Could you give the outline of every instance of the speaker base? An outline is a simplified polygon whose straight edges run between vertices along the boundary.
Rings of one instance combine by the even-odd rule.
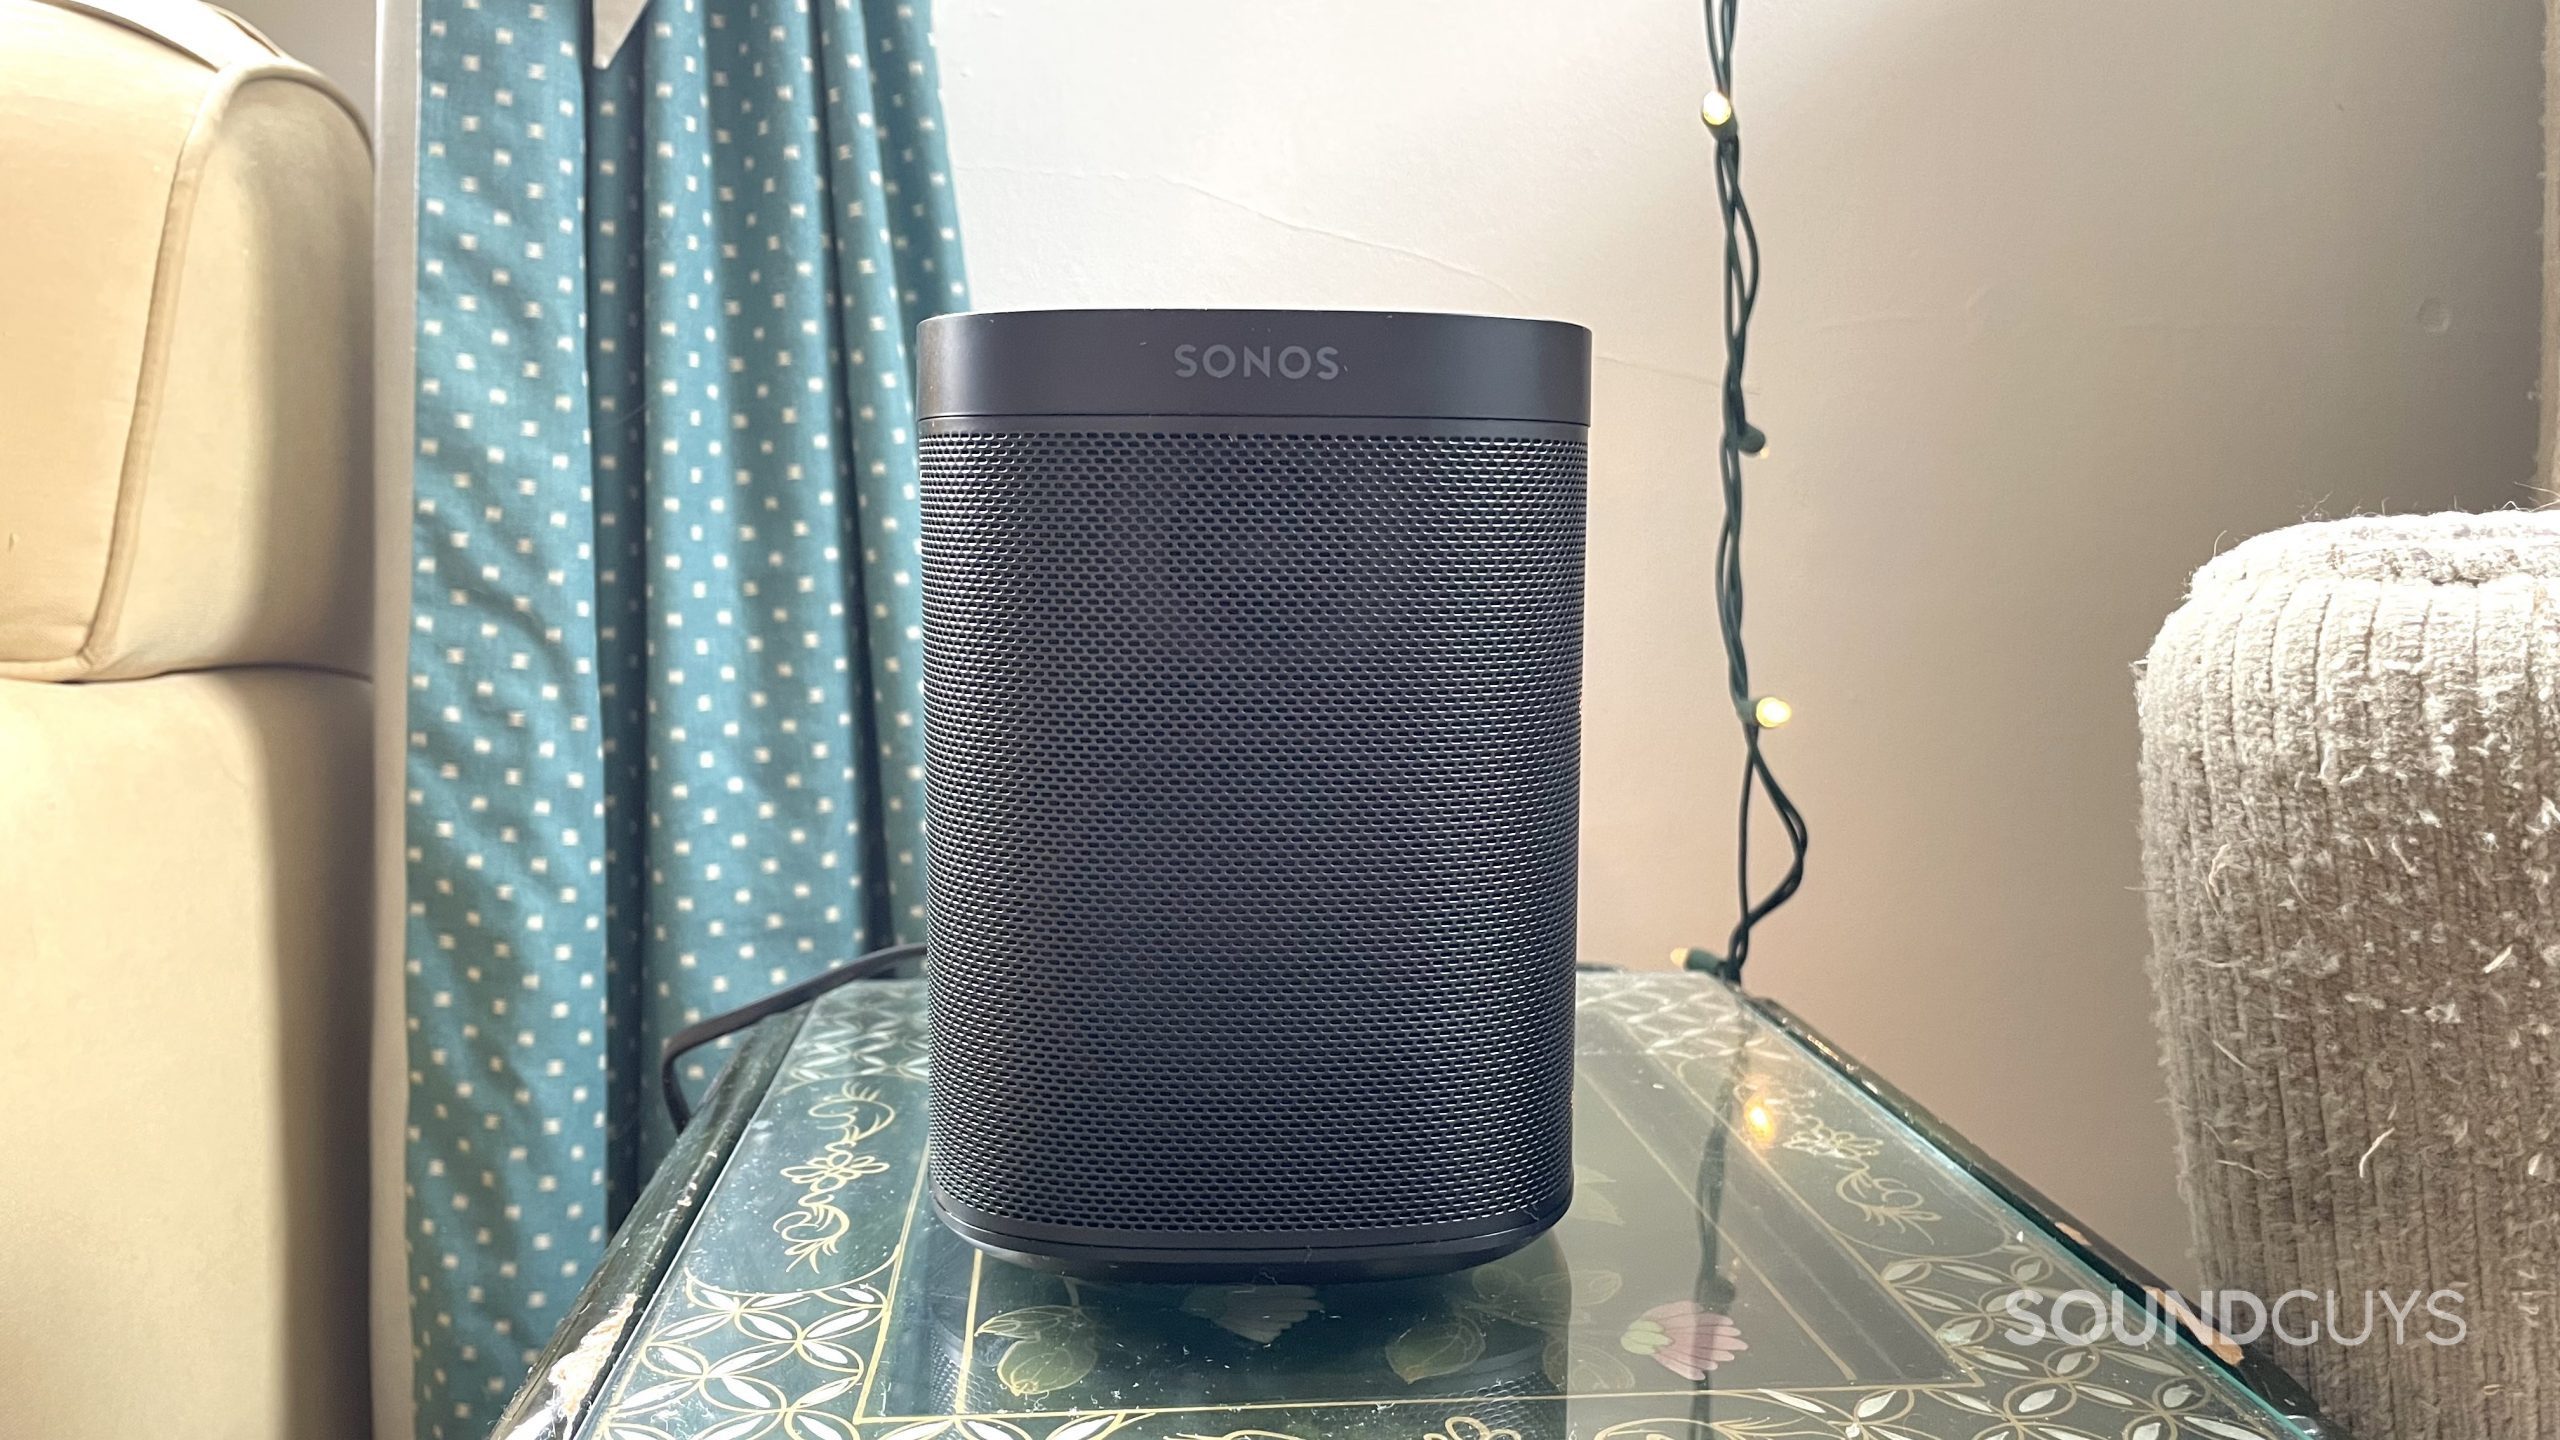
[[[1560,1220],[1571,1202],[1569,1194],[1529,1221],[1475,1234],[1321,1245],[1252,1246],[1213,1243],[1159,1246],[1071,1241],[1013,1233],[955,1212],[936,1189],[930,1202],[938,1220],[983,1252],[1013,1264],[1079,1279],[1125,1283],[1240,1284],[1252,1285],[1317,1284],[1400,1279],[1444,1273],[1486,1264],[1524,1248]]]

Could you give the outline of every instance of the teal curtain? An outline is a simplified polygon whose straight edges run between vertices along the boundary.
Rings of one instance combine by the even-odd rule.
[[[667,1138],[652,1079],[658,1042],[674,1029],[923,930],[912,336],[916,322],[965,301],[926,6],[916,0],[655,0],[609,70],[589,66],[583,4],[422,0],[415,491],[407,762],[408,1242],[420,1436],[481,1440],[581,1285]]]

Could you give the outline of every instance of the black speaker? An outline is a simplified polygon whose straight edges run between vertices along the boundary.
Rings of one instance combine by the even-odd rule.
[[[1563,323],[1444,314],[1133,310],[956,314],[921,326],[920,467],[932,1050],[932,1200],[949,1227],[995,1255],[1072,1274],[1121,1279],[1305,1281],[1423,1273],[1491,1260],[1539,1235],[1568,1205],[1589,333]]]

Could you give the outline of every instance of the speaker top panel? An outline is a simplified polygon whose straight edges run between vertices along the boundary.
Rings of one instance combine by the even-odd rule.
[[[922,419],[1055,416],[1386,417],[1525,421],[1588,425],[1590,333],[1581,326],[1554,321],[1446,313],[1289,310],[1095,309],[970,312],[929,318],[918,328]]]

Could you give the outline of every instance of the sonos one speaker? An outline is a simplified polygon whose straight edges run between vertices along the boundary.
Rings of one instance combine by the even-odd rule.
[[[1492,1260],[1556,1222],[1569,1201],[1589,333],[1566,323],[1441,314],[1099,309],[950,315],[921,326],[920,464],[932,1056],[932,1201],[949,1228],[996,1255],[1073,1274],[1120,1279],[1303,1281],[1422,1273]]]

